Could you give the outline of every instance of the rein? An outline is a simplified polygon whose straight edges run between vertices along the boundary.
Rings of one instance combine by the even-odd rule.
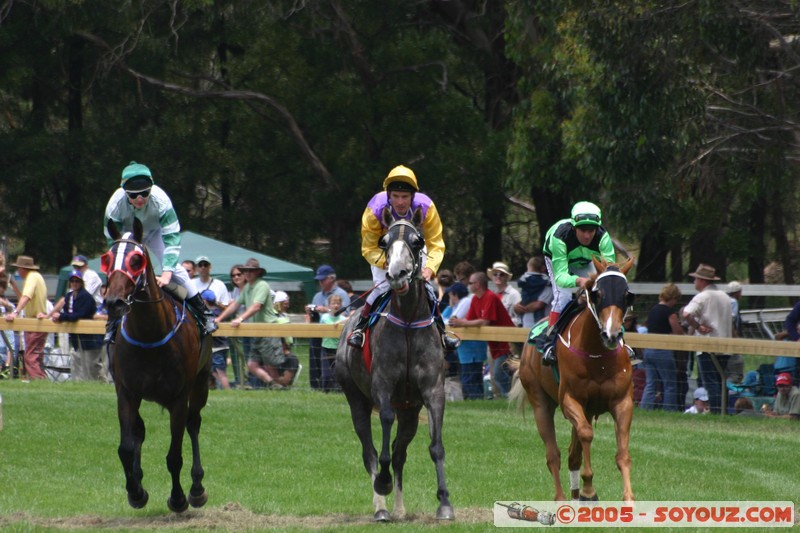
[[[181,326],[186,320],[186,304],[184,300],[180,313],[177,305],[173,304],[173,306],[176,318],[175,324],[171,330],[161,339],[155,342],[147,343],[139,341],[129,336],[125,329],[125,325],[127,321],[128,314],[123,316],[121,326],[121,333],[124,339],[130,344],[142,348],[156,348],[164,345],[173,338]],[[163,293],[161,298],[163,301]]]

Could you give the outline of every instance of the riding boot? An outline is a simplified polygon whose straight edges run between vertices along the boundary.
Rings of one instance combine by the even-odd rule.
[[[446,351],[452,351],[457,349],[462,341],[459,338],[448,335],[442,316],[437,309],[434,319],[434,321],[441,336],[442,343]]]
[[[438,303],[435,290],[430,282],[426,282],[426,288],[431,309],[434,317],[434,321],[440,334],[443,346],[446,351],[454,351],[459,347],[461,340],[456,337],[452,337],[446,332],[446,328]]]
[[[206,305],[200,294],[198,293],[191,297],[186,299],[186,303],[192,308],[198,317],[202,317],[204,330],[205,334],[210,335],[219,328],[215,321],[215,317],[213,313]]]
[[[120,320],[118,319],[107,319],[106,326],[106,332],[103,341],[105,345],[115,344],[114,340],[116,336],[117,331]]]
[[[542,364],[545,366],[552,366],[556,363],[554,346],[558,335],[558,328],[556,327],[560,313],[555,312],[551,312],[549,316],[549,328],[544,342],[544,346],[542,358]]]
[[[361,313],[357,322],[355,325],[353,330],[347,338],[347,344],[356,348],[362,348],[365,340],[364,331],[367,326],[370,314],[372,304],[366,303],[362,308]]]

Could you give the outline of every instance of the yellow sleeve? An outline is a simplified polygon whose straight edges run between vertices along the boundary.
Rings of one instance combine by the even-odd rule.
[[[424,237],[427,250],[427,259],[424,265],[433,271],[435,276],[443,260],[445,249],[445,245],[443,237],[443,227],[436,207],[432,202],[422,226],[422,230]]]
[[[361,231],[362,239],[362,255],[367,261],[371,265],[381,268],[385,268],[385,256],[383,250],[380,249],[378,245],[379,240],[385,231],[381,224],[375,217],[371,209],[367,207],[362,216],[362,227]]]

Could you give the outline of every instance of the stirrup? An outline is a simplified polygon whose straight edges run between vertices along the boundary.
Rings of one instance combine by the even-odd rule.
[[[642,363],[643,362],[638,356],[633,348],[626,344],[624,344],[624,346],[628,353],[631,363],[632,366],[634,366]]]
[[[444,332],[441,336],[443,347],[448,351],[452,351],[457,349],[461,345],[461,340],[458,336],[453,333],[448,332]]]
[[[214,320],[214,316],[210,317],[204,317],[204,329],[206,334],[210,335],[214,332],[219,328],[218,324]]]
[[[359,348],[363,348],[364,343],[365,339],[363,331],[359,329],[354,329],[347,338],[347,344],[352,347]]]
[[[555,348],[554,344],[545,347],[545,351],[542,355],[541,361],[544,366],[553,366],[555,363]]]

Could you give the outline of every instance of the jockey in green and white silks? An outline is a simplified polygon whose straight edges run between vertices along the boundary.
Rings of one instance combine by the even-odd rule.
[[[181,247],[180,224],[170,198],[165,191],[154,183],[150,169],[146,166],[133,161],[123,169],[119,188],[112,195],[106,207],[103,224],[104,233],[110,247],[113,242],[107,228],[108,220],[113,221],[121,233],[133,231],[133,221],[135,216],[143,225],[143,243],[148,249],[151,261],[161,269],[161,274],[157,276],[158,285],[165,286],[171,281],[184,288],[187,293],[186,302],[206,319],[205,330],[209,333],[217,329],[213,319],[184,267],[178,262]]]
[[[575,287],[583,288],[588,279],[588,275],[595,270],[591,260],[593,256],[601,257],[610,262],[615,262],[615,250],[609,234],[602,225],[602,216],[600,208],[591,202],[581,201],[574,205],[571,212],[571,218],[560,220],[551,227],[546,234],[543,247],[543,253],[553,292],[553,300],[549,320],[549,326],[555,325],[561,313],[572,299]],[[552,328],[546,344],[543,359],[544,364],[550,364],[554,361],[552,348],[557,332]]]

